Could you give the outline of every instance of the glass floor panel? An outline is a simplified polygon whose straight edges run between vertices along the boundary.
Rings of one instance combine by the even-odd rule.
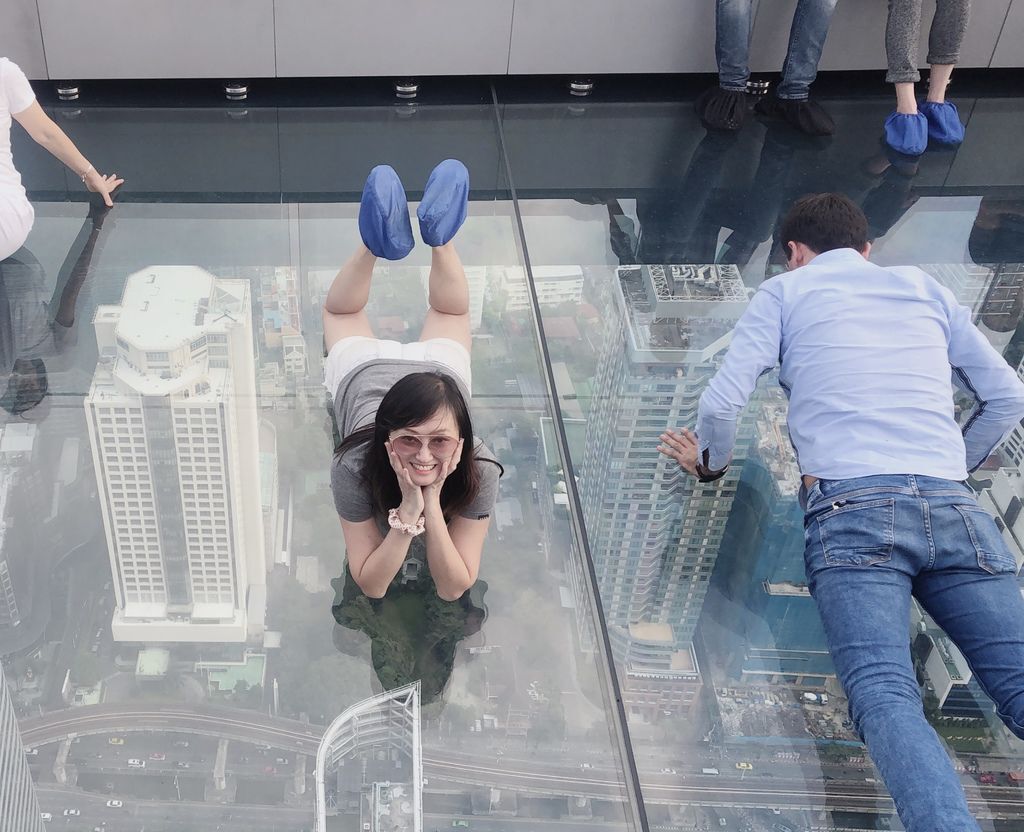
[[[839,127],[832,141],[813,141],[778,123],[749,124],[737,135],[703,130],[689,102],[640,103],[505,104],[503,123],[541,329],[571,465],[549,477],[582,511],[587,547],[596,572],[605,623],[651,828],[901,829],[888,796],[852,728],[804,575],[802,513],[797,500],[799,476],[785,426],[786,403],[774,372],[762,379],[741,420],[733,466],[725,479],[705,486],[688,479],[655,449],[665,427],[694,427],[699,396],[727,349],[731,328],[760,282],[786,269],[775,230],[793,200],[805,193],[839,190],[862,206],[870,222],[873,262],[920,265],[971,307],[983,332],[1015,368],[1022,361],[1024,269],[1024,165],[992,151],[1020,124],[1019,103],[997,99],[961,100],[970,120],[966,143],[957,151],[927,153],[918,163],[887,156],[878,140],[887,100],[825,100]],[[1024,746],[999,721],[964,659],[929,617],[915,607],[910,637],[929,716],[953,755],[983,829],[1017,829],[1020,791],[1007,774],[1024,765]],[[1020,450],[1012,441],[971,479],[983,504],[1001,518],[1014,551],[1024,557],[1014,532]]]
[[[327,829],[807,830],[900,828],[887,795],[851,728],[802,572],[802,520],[781,392],[767,376],[743,418],[735,462],[727,479],[701,487],[673,472],[653,449],[666,425],[693,425],[698,396],[728,347],[730,328],[761,281],[785,269],[772,235],[781,215],[801,193],[838,189],[861,203],[871,222],[876,263],[920,265],[954,291],[1013,367],[1024,356],[1024,157],[1003,152],[1024,125],[1018,98],[957,99],[969,128],[960,150],[926,154],[916,166],[886,157],[877,138],[889,101],[868,96],[827,100],[840,130],[823,143],[753,120],[735,137],[705,133],[687,101],[525,100],[487,89],[467,102],[289,107],[49,107],[90,158],[128,179],[113,211],[93,218],[77,181],[16,131],[14,152],[37,214],[28,243],[2,270],[7,304],[46,323],[32,348],[47,370],[48,395],[18,418],[0,410],[0,654],[41,810],[63,828],[112,830],[313,830],[321,806]],[[459,603],[442,603],[411,573],[401,591],[371,603],[346,576],[344,545],[329,486],[336,437],[323,374],[322,303],[331,280],[358,240],[357,200],[368,169],[385,161],[403,176],[413,210],[432,165],[449,155],[466,161],[472,180],[470,215],[457,240],[472,294],[474,428],[505,467],[478,582]],[[925,615],[909,631],[929,714],[960,766],[970,802],[984,830],[1021,828],[1021,793],[1007,773],[1024,767],[1024,747],[1004,730],[961,657]],[[377,265],[368,313],[379,336],[413,341],[424,319],[430,255],[420,242],[407,260]],[[1015,547],[1022,450],[1011,443],[971,480]],[[144,355],[149,374],[127,364],[123,343],[164,328],[192,332],[187,355]],[[167,391],[188,367],[199,367],[186,406],[168,407]],[[166,605],[171,586],[191,601]]]

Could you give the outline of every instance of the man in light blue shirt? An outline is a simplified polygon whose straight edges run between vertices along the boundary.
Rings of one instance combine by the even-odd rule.
[[[959,832],[978,829],[946,752],[925,719],[908,643],[909,609],[912,594],[961,649],[1010,730],[1024,740],[1024,605],[1016,580],[1016,563],[992,518],[982,510],[965,482],[1024,417],[1024,385],[971,322],[971,313],[946,289],[919,268],[881,268],[868,262],[867,222],[859,208],[843,196],[825,193],[799,200],[781,225],[791,271],[763,283],[736,326],[727,357],[701,397],[696,432],[667,430],[658,449],[705,482],[722,477],[730,461],[737,419],[761,375],[781,364],[779,379],[790,400],[788,424],[803,481],[800,495],[805,507],[805,563],[809,586],[821,614],[837,673],[849,700],[851,717],[877,765],[908,832]],[[976,406],[961,430],[954,418],[953,382],[975,397]]]

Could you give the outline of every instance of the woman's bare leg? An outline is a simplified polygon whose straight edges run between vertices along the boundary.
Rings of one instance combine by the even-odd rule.
[[[466,274],[452,241],[442,246],[432,248],[432,258],[428,289],[428,311],[419,340],[424,341],[433,338],[446,338],[457,341],[470,350],[471,342],[469,311],[469,292]]]
[[[360,241],[355,252],[341,268],[331,285],[324,303],[323,316],[325,349],[329,352],[332,346],[343,338],[356,336],[375,337],[365,309],[368,300],[373,270],[377,258]]]
[[[951,64],[945,65],[933,65],[930,67],[929,84],[927,96],[927,102],[943,103],[945,100],[945,94],[955,65]]]
[[[898,82],[894,84],[897,102],[896,112],[903,114],[913,115],[918,112],[916,97],[913,83],[903,82]]]

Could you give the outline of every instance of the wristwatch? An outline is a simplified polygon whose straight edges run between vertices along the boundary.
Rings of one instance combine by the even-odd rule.
[[[725,475],[729,468],[728,464],[716,472],[708,468],[709,458],[709,449],[705,449],[701,457],[696,464],[696,471],[699,482],[704,483],[708,483],[716,481]]]

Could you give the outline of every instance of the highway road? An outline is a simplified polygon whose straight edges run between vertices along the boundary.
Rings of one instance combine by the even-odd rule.
[[[115,734],[143,730],[184,732],[253,743],[265,743],[288,754],[302,753],[313,757],[319,740],[319,729],[300,722],[219,707],[168,707],[157,709],[141,705],[91,706],[56,712],[23,721],[23,741],[30,746],[57,741],[71,734]],[[781,776],[788,768],[773,763],[771,776],[765,772],[740,775],[724,767],[720,776],[705,776],[692,772],[666,773],[644,772],[644,794],[648,803],[745,806],[750,807],[781,806],[814,810],[837,809],[859,812],[891,812],[891,800],[878,790],[878,784],[837,781],[823,782],[801,776],[799,767],[789,767],[790,776]],[[564,760],[549,761],[457,752],[428,750],[424,755],[424,772],[430,781],[430,790],[464,790],[466,785],[495,786],[538,795],[574,795],[606,800],[623,800],[625,795],[619,770],[609,765],[585,769]],[[967,787],[971,808],[981,816],[1024,817],[1024,802],[1017,786]],[[281,776],[289,776],[293,770],[290,765],[277,767]],[[258,768],[259,761],[251,760],[248,769]]]

